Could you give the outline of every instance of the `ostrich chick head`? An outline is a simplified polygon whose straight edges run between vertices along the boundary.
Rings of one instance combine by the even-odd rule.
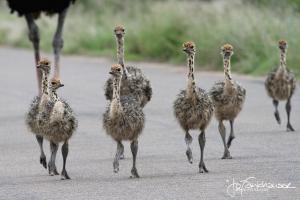
[[[121,65],[119,64],[113,64],[111,68],[111,71],[109,72],[112,76],[117,77],[121,77],[123,74],[123,69]]]
[[[279,40],[278,45],[280,46],[278,46],[280,50],[285,51],[286,51],[286,50],[288,46],[287,41],[285,40]]]
[[[38,63],[37,68],[47,73],[50,73],[51,66],[51,62],[46,58],[42,58]]]
[[[53,90],[57,90],[59,88],[64,86],[65,85],[61,83],[60,79],[54,78],[53,79],[52,77],[50,86]]]
[[[233,46],[230,44],[224,44],[221,48],[221,55],[223,55],[223,58],[226,59],[230,59],[230,58],[233,54]]]
[[[123,26],[119,25],[120,26],[116,26],[114,30],[114,32],[117,38],[122,38],[125,34],[125,28]]]
[[[193,43],[195,42],[187,41],[189,42],[185,42],[183,45],[183,51],[187,53],[188,54],[195,54],[196,48],[195,44]]]

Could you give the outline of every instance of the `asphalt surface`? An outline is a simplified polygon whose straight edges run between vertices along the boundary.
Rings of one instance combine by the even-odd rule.
[[[105,59],[65,56],[62,60],[62,82],[66,85],[58,93],[67,100],[78,116],[79,129],[70,141],[70,147],[67,168],[69,174],[72,179],[61,181],[59,176],[49,176],[39,163],[39,148],[34,136],[25,128],[24,117],[30,103],[37,92],[35,72],[32,52],[2,47],[0,51],[0,195],[0,199],[122,199],[198,199],[300,199],[300,124],[300,94],[298,89],[292,100],[292,123],[297,132],[285,132],[286,116],[284,103],[280,103],[280,111],[283,125],[278,125],[273,116],[273,106],[264,89],[262,78],[256,79],[233,74],[233,78],[239,81],[247,90],[246,103],[235,124],[236,138],[233,142],[231,149],[232,160],[221,160],[223,153],[223,145],[217,129],[217,121],[213,119],[206,133],[205,162],[210,172],[206,174],[198,174],[199,148],[197,139],[198,131],[192,132],[194,161],[192,165],[188,163],[185,154],[184,134],[173,116],[172,105],[176,95],[186,84],[186,68],[160,64],[142,63],[133,63],[140,66],[151,81],[153,88],[153,100],[145,107],[146,126],[139,140],[139,149],[137,163],[140,179],[129,179],[132,159],[128,141],[125,144],[125,160],[120,161],[120,170],[118,174],[113,173],[112,163],[117,145],[105,133],[102,127],[102,114],[107,103],[104,97],[103,86],[108,74],[112,61]],[[250,177],[257,177],[243,184],[242,189],[264,182],[270,187],[282,187],[274,184],[289,184],[290,188],[273,188],[266,191],[266,187],[257,188],[241,193],[238,189],[234,195],[231,186],[234,178],[236,183]],[[197,71],[196,75],[197,85],[208,90],[214,82],[223,78],[223,74]],[[62,157],[59,149],[57,157],[57,167],[60,173],[62,166]],[[47,161],[50,157],[48,141],[44,145]],[[226,124],[228,130],[230,125]]]

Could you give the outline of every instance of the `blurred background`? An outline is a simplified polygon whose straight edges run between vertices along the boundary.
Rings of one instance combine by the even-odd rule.
[[[286,39],[289,44],[287,59],[288,66],[300,77],[300,59],[298,55],[300,48],[300,0],[162,0],[78,0],[69,10],[64,33],[64,45],[63,54],[80,54],[115,58],[115,39],[113,33],[114,26],[120,24],[124,25],[126,29],[126,56],[127,60],[165,62],[180,64],[184,62],[185,57],[181,50],[182,43],[187,40],[193,40],[197,45],[197,67],[206,70],[222,70],[221,59],[219,48],[224,43],[231,43],[235,48],[235,54],[233,58],[233,71],[246,74],[263,75],[279,63],[279,53],[276,42],[280,39]],[[0,0],[0,45],[33,49],[28,39],[25,19],[17,17],[17,13],[11,14],[5,0]],[[43,51],[52,52],[52,38],[56,26],[57,14],[51,18],[42,16],[38,21],[41,35],[41,47]]]

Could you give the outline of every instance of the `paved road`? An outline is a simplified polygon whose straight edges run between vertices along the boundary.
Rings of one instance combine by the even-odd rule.
[[[39,151],[37,143],[33,135],[27,131],[24,122],[24,116],[31,100],[36,93],[36,83],[33,62],[33,55],[31,51],[0,48],[0,153],[0,200],[13,199],[139,199],[241,199],[300,199],[300,124],[300,94],[298,89],[293,99],[292,121],[297,132],[287,133],[284,125],[280,126],[275,123],[272,104],[265,93],[262,79],[255,79],[234,75],[234,78],[241,82],[247,90],[247,97],[243,112],[236,121],[236,133],[237,137],[232,146],[231,153],[234,159],[230,160],[221,160],[223,149],[221,139],[217,130],[217,122],[213,120],[207,131],[207,140],[205,152],[206,165],[211,172],[207,174],[198,174],[199,150],[197,139],[198,132],[193,133],[194,141],[192,146],[194,151],[195,163],[191,165],[186,161],[184,135],[175,120],[172,113],[172,103],[179,90],[186,85],[186,69],[158,64],[137,63],[152,82],[154,93],[153,100],[146,107],[145,111],[147,119],[143,134],[140,138],[140,143],[138,155],[138,168],[141,178],[137,180],[129,178],[132,160],[129,145],[125,143],[126,159],[120,162],[120,174],[114,174],[112,168],[112,159],[115,153],[116,145],[103,131],[101,122],[102,114],[107,103],[103,94],[103,85],[108,76],[109,67],[112,61],[102,59],[64,56],[62,63],[62,79],[65,85],[59,94],[69,101],[79,118],[79,127],[77,132],[71,140],[67,168],[72,180],[68,181],[60,181],[60,176],[50,177],[38,162],[39,158]],[[244,180],[249,177],[256,177],[257,181],[263,181],[269,183],[290,183],[294,189],[272,189],[268,191],[244,192],[242,196],[238,193],[232,198],[227,193],[227,188],[235,178],[236,182]],[[207,89],[216,81],[222,78],[222,74],[197,72],[196,76],[198,85]],[[57,158],[57,166],[60,172],[62,165],[62,158],[59,150]],[[280,110],[284,124],[287,122],[283,104],[280,104]],[[49,143],[44,144],[48,159],[49,157]]]

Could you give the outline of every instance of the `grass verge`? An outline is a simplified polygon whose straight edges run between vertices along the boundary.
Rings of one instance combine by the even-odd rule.
[[[70,10],[66,23],[64,34],[65,45],[63,51],[69,54],[85,54],[89,55],[114,57],[115,51],[115,43],[112,29],[117,24],[123,24],[126,28],[126,57],[130,60],[151,60],[175,63],[183,63],[185,58],[181,50],[182,43],[187,40],[193,40],[197,45],[197,66],[209,70],[222,70],[221,60],[219,49],[223,43],[231,43],[235,49],[235,54],[233,58],[233,71],[246,74],[261,75],[265,74],[273,67],[279,64],[279,52],[277,46],[277,40],[284,38],[289,42],[289,49],[287,59],[288,65],[300,78],[300,69],[298,65],[300,58],[297,54],[300,46],[300,14],[291,6],[284,4],[266,5],[260,6],[251,4],[238,0],[223,0],[208,2],[171,0],[167,1],[151,1],[125,0],[121,2],[116,0],[106,0],[100,1],[92,0],[82,1],[78,0],[76,4]],[[27,29],[25,20],[10,14],[4,2],[0,6],[0,44],[10,45],[19,47],[32,48],[27,38]],[[38,22],[41,34],[41,48],[46,51],[51,51],[53,34],[56,26],[56,17],[42,17]]]

